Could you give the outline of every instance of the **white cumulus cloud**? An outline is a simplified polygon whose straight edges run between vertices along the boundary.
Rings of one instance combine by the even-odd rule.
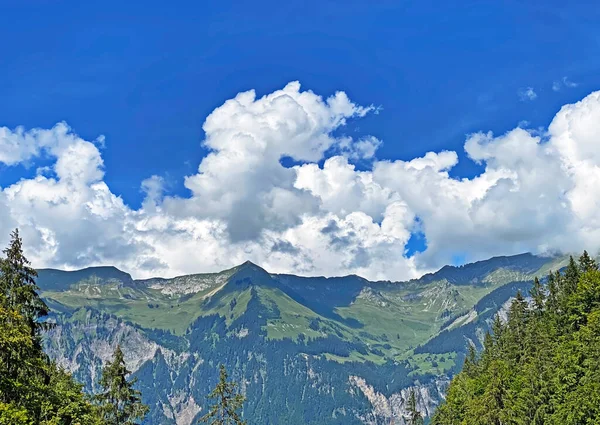
[[[198,165],[198,171],[184,179],[189,195],[176,198],[165,193],[165,179],[151,175],[139,185],[147,197],[138,210],[130,207],[106,185],[101,151],[102,139],[84,141],[63,122],[50,129],[0,128],[0,162],[8,166],[33,163],[42,156],[53,163],[34,177],[0,188],[0,238],[18,225],[26,241],[27,253],[37,267],[77,268],[90,265],[113,264],[139,277],[221,270],[249,259],[272,271],[319,275],[359,274],[372,279],[408,279],[449,262],[458,252],[470,261],[496,255],[532,251],[538,253],[600,249],[600,109],[600,91],[574,104],[563,106],[544,132],[532,132],[519,127],[497,136],[486,131],[468,135],[464,147],[468,159],[484,165],[484,172],[472,178],[454,179],[449,172],[459,162],[456,151],[431,152],[408,161],[376,159],[381,141],[374,136],[348,137],[341,131],[347,122],[378,110],[355,104],[341,91],[325,99],[293,82],[281,89],[260,98],[252,91],[243,92],[214,110],[204,121],[205,146],[210,152]],[[406,244],[416,231],[423,233],[428,249],[409,258]],[[286,156],[302,164],[286,168],[280,160]]]

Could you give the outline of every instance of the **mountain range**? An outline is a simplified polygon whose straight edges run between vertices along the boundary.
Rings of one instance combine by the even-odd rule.
[[[243,416],[251,424],[404,424],[406,394],[416,389],[419,409],[429,416],[443,397],[450,378],[461,368],[469,343],[479,347],[495,313],[502,315],[515,292],[528,290],[534,277],[565,267],[568,256],[543,257],[525,253],[515,256],[499,257],[458,267],[446,266],[436,272],[407,282],[369,281],[355,275],[331,278],[272,274],[251,262],[217,273],[137,280],[113,267],[94,267],[76,271],[39,269],[37,281],[42,296],[54,313],[48,318],[58,324],[45,335],[46,352],[93,392],[97,389],[101,366],[110,359],[116,345],[120,343],[150,411],[145,424],[190,425],[206,410],[206,396],[218,379],[218,365],[224,363],[247,397]]]

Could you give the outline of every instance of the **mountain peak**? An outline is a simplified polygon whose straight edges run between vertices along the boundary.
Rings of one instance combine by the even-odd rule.
[[[247,260],[236,268],[239,270],[246,269],[251,269],[264,272],[265,273],[269,274],[267,271],[258,265],[249,260]]]
[[[271,283],[272,279],[270,274],[265,270],[261,267],[250,261],[247,261],[237,267],[233,275],[229,279],[230,282],[234,282],[238,285],[242,283],[254,285],[260,284]]]

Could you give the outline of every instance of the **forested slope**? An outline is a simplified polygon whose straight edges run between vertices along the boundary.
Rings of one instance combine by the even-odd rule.
[[[439,407],[432,420],[432,425],[526,425],[588,425],[600,423],[600,274],[597,263],[584,253],[577,264],[572,258],[564,273],[550,274],[544,284],[536,279],[528,297],[519,294],[513,301],[505,321],[496,316],[492,332],[486,335],[483,350],[478,356],[473,348],[465,362],[463,370],[452,380],[445,403]]]

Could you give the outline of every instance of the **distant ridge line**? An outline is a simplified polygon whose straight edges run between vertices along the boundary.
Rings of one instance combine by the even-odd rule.
[[[65,270],[50,268],[44,268],[36,269],[40,272],[51,275],[61,275],[61,279],[67,276],[84,275],[94,276],[93,272],[99,271],[103,276],[107,273],[115,277],[119,275],[127,281],[133,283],[143,283],[155,280],[158,281],[167,281],[184,277],[201,275],[220,274],[228,272],[238,271],[248,267],[254,267],[274,276],[292,276],[300,278],[313,279],[317,278],[324,279],[338,279],[357,278],[370,283],[412,283],[420,281],[428,282],[450,276],[454,273],[463,272],[471,268],[475,270],[487,265],[492,269],[501,267],[503,262],[510,266],[514,260],[519,260],[530,261],[535,264],[532,268],[537,265],[541,266],[543,262],[553,258],[559,258],[561,255],[555,255],[545,256],[535,255],[529,252],[512,255],[495,256],[485,260],[481,260],[457,266],[451,265],[446,265],[434,272],[427,273],[418,278],[411,279],[406,281],[394,281],[386,280],[372,281],[355,274],[351,274],[340,276],[303,276],[290,273],[270,273],[260,266],[248,260],[239,265],[221,270],[217,272],[205,272],[187,274],[170,277],[155,277],[140,279],[133,279],[130,274],[117,268],[118,267],[108,265],[104,266],[92,266],[74,270]]]

